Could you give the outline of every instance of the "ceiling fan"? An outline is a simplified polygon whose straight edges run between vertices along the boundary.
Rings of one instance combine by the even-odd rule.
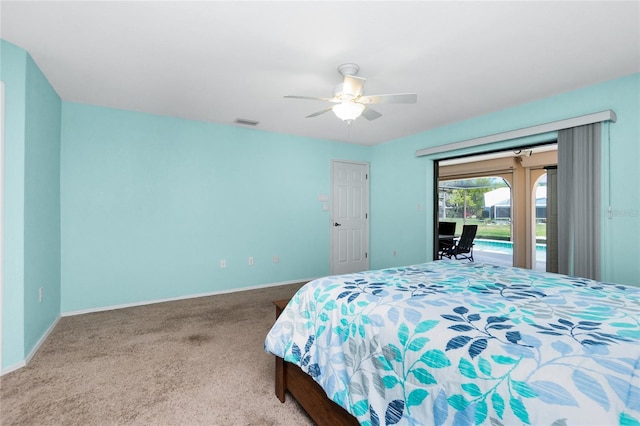
[[[334,105],[309,115],[306,118],[316,117],[329,111],[333,111],[337,117],[350,124],[361,115],[368,120],[373,120],[378,118],[383,115],[367,106],[371,104],[417,103],[417,94],[413,93],[403,93],[379,95],[364,95],[364,86],[366,79],[355,75],[359,72],[359,65],[352,63],[346,63],[338,66],[338,71],[343,77],[343,82],[337,85],[333,91],[333,97],[328,98],[288,95],[283,97],[288,98],[314,100],[319,100],[333,103]]]

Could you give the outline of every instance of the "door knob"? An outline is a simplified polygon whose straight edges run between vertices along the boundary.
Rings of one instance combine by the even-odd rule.
[[[334,224],[335,227],[341,226],[341,224],[336,222]]]

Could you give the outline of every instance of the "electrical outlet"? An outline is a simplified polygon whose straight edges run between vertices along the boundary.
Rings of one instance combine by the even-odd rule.
[[[275,255],[277,256],[273,256],[273,261],[274,263],[278,263],[279,261],[279,256]]]
[[[227,260],[223,259],[220,262],[220,268],[226,268],[227,264],[226,266],[226,261]]]
[[[254,259],[253,257],[249,257],[248,264],[250,265],[254,265]]]
[[[39,302],[41,303],[43,300],[43,287],[40,287],[39,290]]]

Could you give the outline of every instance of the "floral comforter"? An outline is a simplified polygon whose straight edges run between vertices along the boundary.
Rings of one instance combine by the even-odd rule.
[[[350,412],[364,425],[456,425],[479,424],[502,425],[640,425],[640,289],[530,270],[448,261],[437,261],[418,265],[322,278],[312,281],[299,290],[267,335],[265,345],[267,351],[299,366],[319,383],[330,398]]]

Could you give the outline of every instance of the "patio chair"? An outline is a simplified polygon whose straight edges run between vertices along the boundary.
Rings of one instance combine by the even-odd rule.
[[[439,257],[441,260],[444,254],[455,245],[454,240],[456,226],[456,222],[438,222],[439,243],[438,248]]]
[[[477,225],[463,225],[462,233],[459,239],[454,245],[441,255],[450,259],[453,257],[457,260],[460,258],[467,259],[471,262],[474,262],[473,255],[473,244],[477,231]]]

